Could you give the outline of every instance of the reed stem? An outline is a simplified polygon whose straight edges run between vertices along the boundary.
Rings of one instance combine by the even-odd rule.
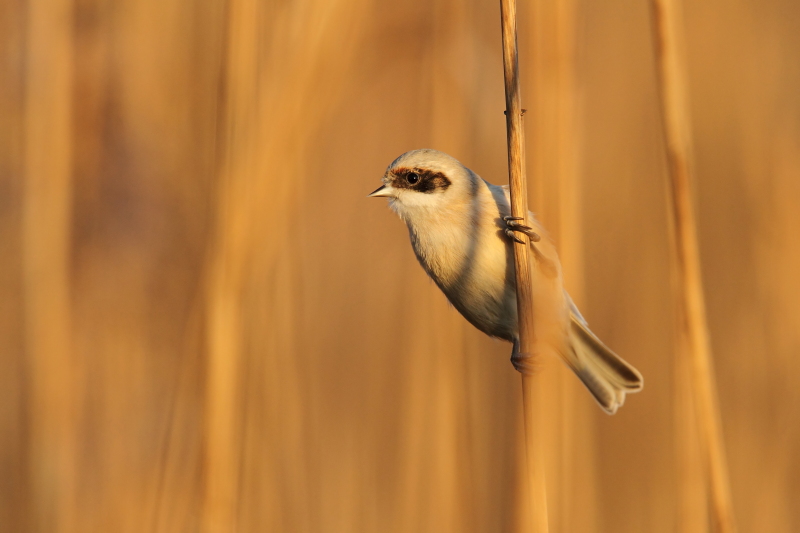
[[[675,327],[684,329],[678,333],[686,339],[686,350],[679,350],[678,357],[685,353],[689,360],[692,394],[708,476],[712,511],[717,531],[724,533],[734,533],[736,529],[731,498],[727,466],[705,308],[695,216],[691,196],[691,151],[692,147],[686,89],[684,58],[682,54],[679,27],[679,0],[653,0],[655,55],[659,79],[660,99],[669,169],[669,215],[675,260],[673,264],[677,267],[675,289],[681,320]]]
[[[70,0],[51,1],[35,0],[27,4],[23,110],[24,122],[22,230],[23,312],[25,359],[24,377],[27,384],[25,407],[28,418],[23,427],[28,448],[23,459],[29,466],[27,486],[15,487],[11,494],[29,489],[29,530],[59,533],[76,531],[76,494],[79,480],[78,411],[81,373],[72,346],[72,316],[71,251],[73,218],[72,205],[73,131],[74,29],[70,21],[75,6]],[[2,209],[8,209],[11,204],[5,203]]]
[[[525,168],[524,135],[522,116],[518,60],[516,9],[516,0],[501,0],[501,18],[506,108],[509,178],[512,216],[526,218],[528,213]],[[534,528],[537,533],[546,533],[548,529],[546,495],[541,447],[536,438],[535,385],[536,376],[523,373],[522,377],[525,441],[528,482]],[[523,357],[532,359],[534,351],[533,302],[528,243],[514,243],[519,333],[518,353]]]

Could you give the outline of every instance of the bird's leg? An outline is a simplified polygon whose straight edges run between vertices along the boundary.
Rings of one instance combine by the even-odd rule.
[[[514,338],[511,359],[511,363],[517,371],[524,375],[531,375],[535,372],[534,358],[528,353],[523,353],[519,352],[519,340]]]
[[[541,238],[538,234],[534,232],[532,228],[523,224],[520,221],[525,219],[523,217],[505,216],[504,215],[503,220],[507,224],[504,232],[509,238],[521,244],[525,244],[525,241],[516,236],[513,232],[518,231],[524,233],[530,238],[531,242],[538,242]]]

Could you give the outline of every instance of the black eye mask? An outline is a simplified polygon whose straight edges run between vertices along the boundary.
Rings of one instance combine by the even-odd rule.
[[[397,168],[392,172],[393,177],[391,184],[394,189],[408,189],[428,194],[436,192],[444,192],[451,185],[451,181],[442,173],[418,168]]]

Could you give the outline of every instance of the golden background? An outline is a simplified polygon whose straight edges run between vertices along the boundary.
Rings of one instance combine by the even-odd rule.
[[[498,2],[329,0],[5,0],[0,9],[0,532],[506,532],[526,530],[519,377],[508,361],[511,346],[485,338],[458,315],[416,263],[403,225],[380,200],[367,199],[389,162],[406,150],[428,146],[449,152],[492,183],[506,182],[505,124]],[[685,379],[674,361],[666,202],[666,162],[658,107],[649,4],[644,1],[537,0],[520,4],[521,69],[527,124],[530,203],[558,241],[568,286],[598,336],[644,373],[646,386],[613,417],[605,416],[564,366],[543,360],[548,499],[552,532],[686,532],[707,530],[702,470]],[[733,498],[741,532],[800,532],[800,5],[794,0],[709,0],[684,6],[701,254]]]

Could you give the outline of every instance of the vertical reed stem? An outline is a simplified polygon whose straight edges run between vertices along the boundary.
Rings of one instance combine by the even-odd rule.
[[[518,61],[516,13],[516,0],[501,0],[501,18],[505,90],[509,175],[512,216],[527,218],[524,141]],[[535,437],[536,418],[534,397],[535,376],[522,373],[524,421],[528,478],[535,532],[546,533],[548,528],[546,497],[541,449]],[[533,355],[534,340],[531,275],[527,241],[525,244],[514,243],[519,331],[519,355],[530,359]]]
[[[73,79],[73,4],[70,0],[48,1],[36,0],[28,3],[28,13],[25,73],[24,144],[24,160],[25,185],[22,212],[24,322],[28,388],[28,426],[31,499],[28,524],[31,530],[59,533],[75,531],[75,496],[77,483],[76,381],[79,377],[72,352],[70,275],[72,148],[71,144]]]
[[[683,329],[688,350],[679,350],[679,358],[683,352],[689,356],[692,393],[707,466],[713,517],[718,531],[725,533],[734,533],[736,529],[731,499],[729,482],[705,309],[695,217],[691,197],[691,139],[685,77],[686,70],[681,52],[678,0],[653,0],[655,54],[658,72],[660,97],[670,177],[670,205],[669,212],[677,270],[675,289],[682,321],[675,326]]]
[[[241,296],[243,292],[245,266],[249,259],[248,243],[247,202],[243,200],[250,192],[244,184],[250,176],[257,175],[249,165],[254,159],[248,150],[251,146],[248,135],[251,122],[247,119],[254,109],[257,67],[255,63],[258,22],[257,2],[251,0],[237,0],[226,3],[226,18],[225,49],[221,65],[221,81],[218,105],[217,169],[219,182],[216,227],[206,286],[208,362],[206,372],[204,447],[203,473],[205,481],[202,511],[202,531],[206,533],[237,532],[242,443],[240,439],[242,402],[242,331]]]

